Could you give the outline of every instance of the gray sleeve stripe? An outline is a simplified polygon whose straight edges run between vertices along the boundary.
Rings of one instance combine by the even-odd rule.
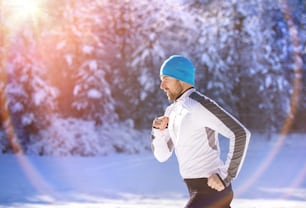
[[[172,150],[174,146],[172,139],[169,139],[168,143],[167,141],[167,144],[169,151],[173,151]]]
[[[174,144],[171,138],[170,138],[167,143],[167,148],[168,146],[169,151],[172,151],[173,147],[174,149]],[[151,144],[151,148],[154,153],[155,148],[153,144],[153,141]],[[151,137],[152,142],[155,138],[154,134],[153,133],[152,131],[151,136]]]
[[[227,113],[219,106],[208,98],[196,92],[193,92],[190,96],[190,98],[198,102],[209,111],[213,114],[227,126],[234,134],[236,139],[235,141],[234,152],[228,168],[228,174],[224,181],[228,185],[232,179],[236,176],[239,169],[240,164],[243,158],[244,151],[246,144],[246,132],[243,126],[235,119]]]
[[[206,132],[209,145],[212,149],[217,150],[217,147],[215,143],[216,142],[215,139],[216,139],[215,135],[215,131],[207,127],[205,127]]]

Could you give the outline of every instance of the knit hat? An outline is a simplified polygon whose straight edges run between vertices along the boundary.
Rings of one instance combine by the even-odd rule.
[[[191,61],[187,58],[183,56],[179,55],[174,55],[165,60],[160,69],[160,76],[169,76],[181,81],[188,83],[194,86],[195,82],[195,70],[196,70]]]

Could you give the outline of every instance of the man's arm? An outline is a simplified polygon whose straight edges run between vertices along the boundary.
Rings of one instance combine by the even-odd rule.
[[[247,149],[251,133],[235,118],[227,112],[216,103],[210,99],[196,92],[190,95],[190,97],[200,103],[204,107],[196,116],[205,117],[205,125],[226,137],[230,139],[230,143],[229,150],[225,164],[226,169],[227,169],[226,173],[221,173],[220,178],[222,179],[225,186],[228,186],[234,178],[236,178],[243,164]],[[215,177],[212,177],[217,181],[219,180]]]
[[[169,118],[165,116],[154,119],[152,126],[151,139],[152,137],[152,150],[156,159],[160,162],[164,162],[165,161],[172,155],[173,149],[173,143],[169,135],[168,129],[167,129]]]

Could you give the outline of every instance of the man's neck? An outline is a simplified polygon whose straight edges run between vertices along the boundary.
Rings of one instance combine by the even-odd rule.
[[[186,92],[190,89],[195,88],[193,86],[189,86],[185,88],[181,91],[183,92],[174,100],[176,101]]]

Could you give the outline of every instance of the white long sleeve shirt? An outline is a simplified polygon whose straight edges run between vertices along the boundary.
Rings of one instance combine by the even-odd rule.
[[[213,101],[192,88],[188,90],[166,109],[165,116],[169,116],[168,128],[164,130],[152,129],[152,148],[154,155],[158,161],[163,162],[167,160],[172,154],[174,150],[178,160],[181,175],[184,179],[208,177],[216,173],[221,177],[226,185],[229,185],[234,178],[238,175],[244,160],[246,153],[250,137],[250,132],[236,119],[228,113]],[[218,137],[218,132],[230,140],[229,150],[225,164],[220,157],[220,151]]]

